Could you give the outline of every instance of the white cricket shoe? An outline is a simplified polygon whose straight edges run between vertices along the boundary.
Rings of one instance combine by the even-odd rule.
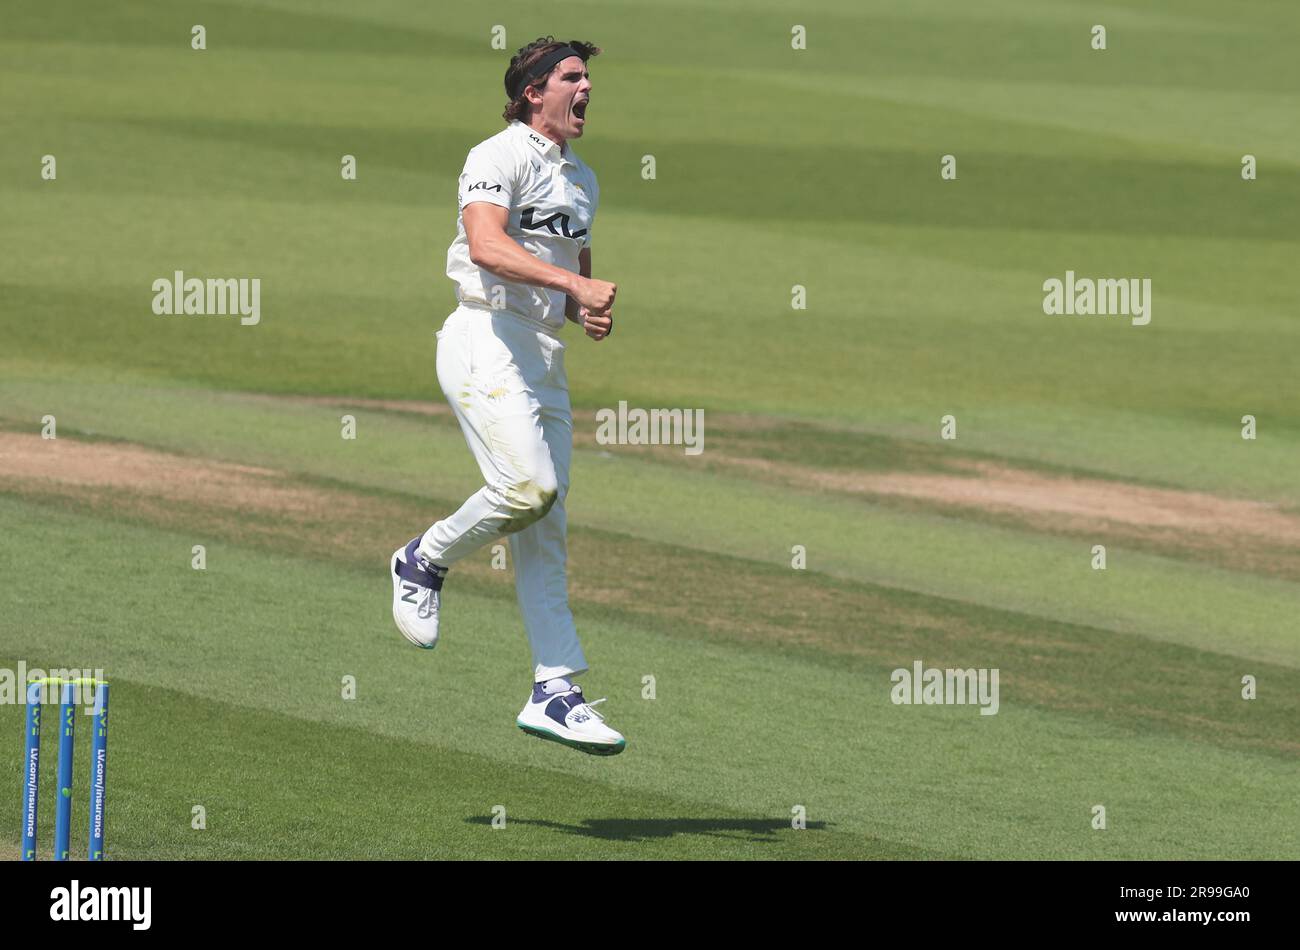
[[[424,649],[432,649],[438,644],[440,592],[447,569],[429,564],[418,557],[416,552],[420,541],[418,537],[394,553],[391,560],[391,572],[393,584],[393,616],[399,630],[408,641]]]
[[[533,694],[517,718],[518,727],[536,737],[557,742],[593,755],[616,755],[624,750],[627,742],[622,735],[606,725],[603,718],[593,707],[605,699],[588,702],[583,697],[581,687],[562,678],[534,684]]]

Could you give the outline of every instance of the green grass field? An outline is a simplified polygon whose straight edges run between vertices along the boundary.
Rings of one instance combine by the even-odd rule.
[[[1087,4],[1010,0],[680,2],[460,5],[403,0],[97,4],[53,1],[7,11],[0,63],[0,666],[102,668],[114,685],[108,774],[110,858],[1286,858],[1300,858],[1300,375],[1300,215],[1300,69],[1293,50],[1300,10],[1275,1]],[[617,334],[598,345],[567,328],[576,443],[570,510],[571,598],[592,669],[582,680],[630,745],[618,758],[593,759],[527,737],[513,725],[532,671],[509,571],[494,570],[486,548],[448,578],[442,644],[430,654],[407,646],[389,617],[388,554],[475,490],[479,476],[434,379],[435,330],[454,305],[443,257],[455,230],[455,180],[468,148],[499,130],[506,53],[489,45],[498,22],[511,52],[544,32],[597,42],[592,110],[578,151],[601,177],[594,274],[620,283]],[[262,321],[153,315],[151,281],[173,273],[262,278]],[[1065,275],[1152,278],[1153,321],[1044,315],[1042,283]],[[596,444],[596,410],[618,404],[704,409],[706,451]],[[1000,710],[892,704],[890,674],[914,663],[1000,670]],[[0,858],[18,855],[22,707],[0,704]],[[76,775],[74,852],[85,853],[85,743]],[[47,735],[42,846],[52,841],[53,737]],[[1090,49],[1092,24],[1108,27],[1108,49]],[[340,178],[342,155],[357,156],[358,180]],[[807,26],[808,49],[790,49],[792,25]],[[1241,180],[1244,154],[1258,157],[1258,180]],[[207,27],[207,50],[189,48],[194,23]],[[343,413],[357,417],[357,439],[339,437]],[[957,156],[957,180],[940,179],[945,154]],[[807,310],[791,309],[793,285],[807,287]],[[41,179],[42,156],[56,156],[57,179]]]

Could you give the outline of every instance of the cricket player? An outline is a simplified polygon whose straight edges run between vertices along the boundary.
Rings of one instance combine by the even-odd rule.
[[[587,336],[599,342],[611,333],[616,284],[592,278],[592,225],[600,194],[594,172],[574,154],[571,143],[582,136],[592,86],[586,62],[601,51],[593,44],[543,37],[517,51],[505,74],[507,128],[471,149],[459,179],[458,233],[447,254],[447,274],[457,286],[458,305],[437,335],[436,375],[483,475],[484,485],[457,510],[392,554],[393,615],[400,632],[416,646],[433,649],[439,637],[441,592],[449,567],[483,546],[508,535],[515,568],[517,596],[534,663],[532,692],[516,722],[525,732],[593,754],[615,755],[625,748],[625,737],[608,727],[572,679],[588,668],[567,600],[565,498],[570,478],[572,419],[560,332],[566,318],[582,326]]]

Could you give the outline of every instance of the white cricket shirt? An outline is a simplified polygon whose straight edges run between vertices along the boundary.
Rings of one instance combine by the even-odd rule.
[[[580,250],[590,246],[592,224],[600,193],[595,175],[566,142],[564,149],[517,119],[502,131],[471,149],[459,179],[458,232],[447,253],[447,274],[457,285],[457,301],[501,309],[542,324],[553,331],[564,326],[565,293],[508,281],[472,263],[463,218],[465,205],[482,200],[508,209],[506,233],[526,250],[547,263],[578,273]]]

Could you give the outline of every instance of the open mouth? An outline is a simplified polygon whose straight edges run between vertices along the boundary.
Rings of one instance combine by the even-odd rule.
[[[574,103],[572,110],[575,117],[585,121],[585,114],[589,100],[583,100]]]

